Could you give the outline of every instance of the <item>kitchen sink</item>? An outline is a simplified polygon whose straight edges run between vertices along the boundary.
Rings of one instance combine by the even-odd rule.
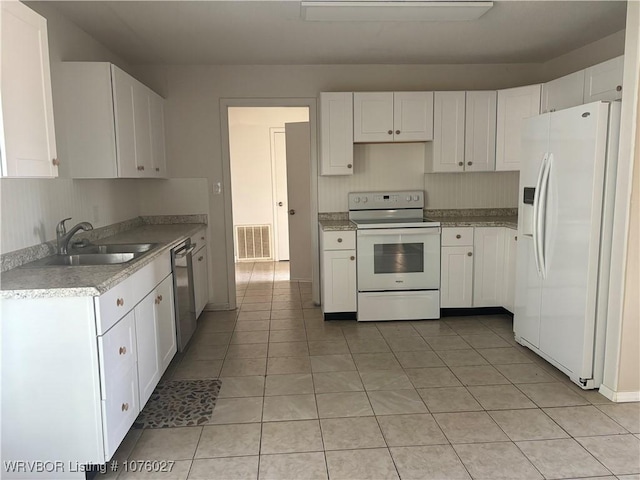
[[[74,254],[84,255],[89,254],[134,253],[145,253],[153,248],[158,244],[152,243],[133,243],[129,244],[102,244],[90,245],[83,247],[75,248],[71,251]]]
[[[52,255],[24,265],[25,268],[33,268],[51,266],[68,266],[113,265],[126,263],[145,254],[158,244],[152,243],[141,243],[139,244],[121,244],[99,245],[90,245],[75,249],[72,254],[62,255]]]

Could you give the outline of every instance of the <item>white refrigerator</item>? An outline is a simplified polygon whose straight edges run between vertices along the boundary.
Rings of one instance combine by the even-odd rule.
[[[602,383],[612,224],[620,114],[620,103],[597,102],[526,119],[522,140],[523,163],[520,174],[516,293],[514,328],[515,340],[529,348],[567,374],[576,384],[586,389],[598,388]]]

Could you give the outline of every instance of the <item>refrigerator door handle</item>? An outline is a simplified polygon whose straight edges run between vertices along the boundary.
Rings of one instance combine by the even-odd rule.
[[[551,168],[553,160],[553,154],[549,153],[547,159],[541,181],[540,199],[538,207],[538,213],[536,231],[538,235],[538,247],[540,258],[540,269],[543,279],[546,278],[546,257],[544,248],[546,235],[546,226],[545,222],[547,206],[548,187]]]
[[[539,229],[539,218],[540,196],[540,192],[543,174],[549,154],[545,152],[540,166],[537,178],[534,196],[533,207],[533,225],[532,234],[534,254],[537,272],[539,276],[543,273],[541,271],[539,237],[538,231]]]

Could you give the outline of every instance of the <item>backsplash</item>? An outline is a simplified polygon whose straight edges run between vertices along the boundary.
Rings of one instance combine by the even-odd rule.
[[[425,173],[425,143],[407,143],[405,144],[363,144],[354,146],[353,175],[343,176],[318,176],[318,209],[319,213],[334,212],[344,212],[348,210],[347,197],[348,192],[394,190],[425,190],[425,208],[432,209],[503,208],[517,208],[518,198],[519,176],[518,172],[503,172]]]

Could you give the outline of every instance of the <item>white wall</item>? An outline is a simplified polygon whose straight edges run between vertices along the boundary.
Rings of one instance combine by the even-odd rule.
[[[518,172],[473,172],[471,173],[450,173],[428,174],[424,175],[425,208],[434,209],[467,208],[518,208],[518,198],[519,176]]]
[[[139,207],[139,215],[170,215],[207,214],[209,202],[208,181],[202,178],[185,178],[183,179],[149,180],[137,180],[136,188],[137,192],[137,200]]]
[[[271,144],[270,128],[283,128],[286,122],[306,122],[309,118],[308,109],[295,107],[284,108],[272,107],[257,108],[251,107],[231,107],[229,111],[229,142],[231,165],[232,195],[234,225],[273,225],[273,208]]]

